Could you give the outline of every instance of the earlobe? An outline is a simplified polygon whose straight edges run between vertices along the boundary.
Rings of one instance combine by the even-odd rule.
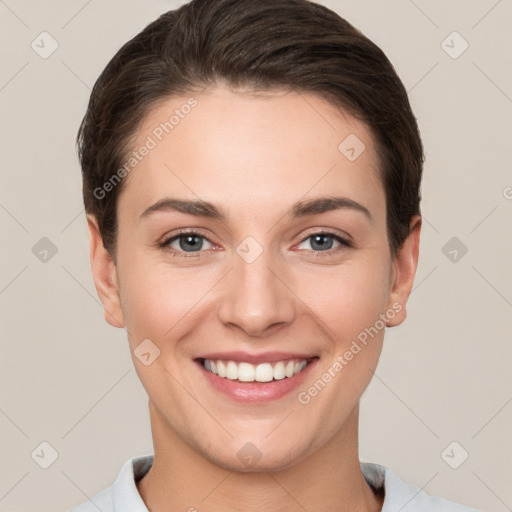
[[[386,323],[387,327],[393,327],[402,323],[405,319],[407,314],[406,305],[409,296],[412,290],[415,275],[418,263],[420,235],[421,230],[422,220],[420,216],[415,216],[412,220],[410,226],[410,232],[396,256],[393,263],[393,272],[394,278],[389,297],[388,307],[393,309],[396,313],[393,318],[388,319]]]
[[[114,327],[123,328],[125,325],[123,313],[121,306],[116,266],[110,254],[104,247],[96,218],[91,214],[86,214],[90,238],[90,259],[93,278],[98,295],[103,305],[104,309],[105,320]]]

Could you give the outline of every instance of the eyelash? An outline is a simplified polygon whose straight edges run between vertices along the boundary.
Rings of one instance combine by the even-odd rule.
[[[196,251],[188,254],[183,251],[178,251],[174,249],[170,249],[168,246],[174,241],[186,236],[194,235],[207,241],[213,245],[216,245],[209,238],[195,231],[190,231],[185,230],[177,232],[179,233],[167,239],[158,245],[163,249],[172,252],[174,256],[187,258],[192,257],[199,257],[202,251]],[[321,230],[322,231],[312,233],[303,238],[299,244],[301,244],[310,238],[320,235],[326,235],[332,237],[342,245],[336,249],[330,249],[326,251],[321,251],[309,250],[316,256],[332,255],[332,254],[344,249],[352,247],[352,245],[349,241],[337,234],[329,231]]]

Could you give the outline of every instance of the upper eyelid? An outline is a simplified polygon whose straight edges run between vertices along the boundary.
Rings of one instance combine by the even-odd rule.
[[[341,234],[320,228],[314,229],[313,227],[313,231],[306,233],[296,245],[301,244],[310,238],[315,235],[325,235],[337,238],[340,243],[348,246],[352,245],[351,237],[342,235]],[[185,230],[169,237],[165,237],[161,244],[166,247],[176,240],[183,236],[191,235],[195,235],[203,238],[213,245],[218,245],[208,236],[201,233],[200,230],[195,230],[191,228],[190,230]],[[201,250],[196,252],[202,252]]]
[[[302,238],[300,242],[302,243],[304,241],[308,238],[314,235],[322,235],[322,234],[338,238],[344,241],[348,244],[352,244],[352,237],[347,233],[337,231],[333,229],[323,228],[313,228],[312,230],[308,230]]]

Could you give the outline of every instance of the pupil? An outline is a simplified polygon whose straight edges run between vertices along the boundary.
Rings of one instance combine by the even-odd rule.
[[[186,251],[188,249],[192,246],[192,250],[199,248],[200,250],[202,242],[198,236],[194,235],[186,235],[180,239],[180,248]],[[187,246],[185,244],[191,244]]]
[[[315,250],[315,244],[318,244],[319,249],[325,249],[327,246],[327,249],[331,248],[332,242],[332,238],[328,235],[315,235],[313,238],[312,246]],[[325,240],[328,239],[327,243]]]

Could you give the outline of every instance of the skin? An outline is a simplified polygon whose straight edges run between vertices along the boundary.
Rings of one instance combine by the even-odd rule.
[[[417,265],[421,218],[412,219],[410,235],[395,258],[391,257],[386,231],[386,206],[375,142],[367,126],[314,95],[276,90],[255,94],[219,86],[194,95],[199,104],[129,173],[117,203],[119,229],[116,262],[103,247],[95,218],[88,214],[93,278],[109,324],[126,328],[135,368],[148,394],[155,458],[151,471],[136,485],[143,499],[152,512],[251,510],[295,511],[381,511],[383,495],[374,493],[360,472],[358,449],[359,401],[377,366],[385,332],[384,328],[307,404],[300,404],[296,395],[310,387],[349,348],[353,340],[398,302],[403,309],[385,323],[389,327],[403,323]],[[230,350],[258,353],[273,350],[316,354],[320,359],[299,389],[274,402],[251,404],[235,402],[211,388],[193,359],[207,352]],[[223,221],[164,210],[140,220],[141,212],[163,197],[209,201],[226,210],[228,217]],[[294,202],[331,195],[347,197],[367,207],[371,220],[359,211],[345,208],[295,219],[285,214]],[[169,98],[149,112],[140,127],[133,147],[140,147],[155,127],[188,100],[189,96]],[[170,249],[157,245],[186,227],[207,238],[197,252],[186,252],[176,239]],[[337,148],[349,134],[356,134],[367,148],[355,161],[349,161]],[[253,263],[247,263],[235,250],[248,235],[254,237],[264,251]],[[158,358],[147,367],[132,353],[144,339],[149,339],[161,350]],[[323,229],[353,240],[350,248],[328,237],[325,249],[318,248],[311,236]],[[256,446],[262,457],[250,468],[236,455],[249,442]]]

